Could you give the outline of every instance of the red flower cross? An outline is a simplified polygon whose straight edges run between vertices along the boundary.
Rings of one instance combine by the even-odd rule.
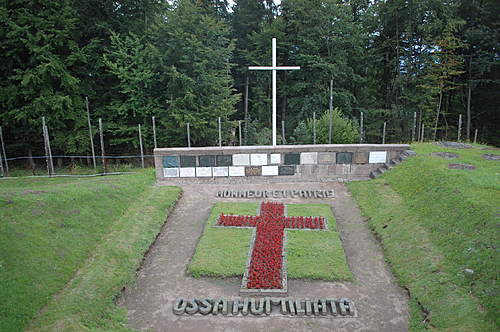
[[[285,205],[281,203],[269,202],[261,202],[260,216],[227,215],[221,214],[217,222],[217,226],[242,227],[256,227],[256,233],[248,274],[248,278],[246,286],[247,289],[282,289],[283,249],[283,241],[285,229],[325,229],[325,217],[306,217],[302,216],[292,217],[287,217],[284,213]]]

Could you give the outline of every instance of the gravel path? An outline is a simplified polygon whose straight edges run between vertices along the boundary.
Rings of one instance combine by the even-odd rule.
[[[408,321],[407,293],[397,286],[385,261],[380,246],[363,220],[355,203],[342,183],[303,183],[241,184],[236,188],[230,185],[182,184],[183,196],[171,214],[162,232],[146,257],[135,285],[125,290],[119,302],[129,311],[129,327],[141,330],[166,331],[305,331],[313,330],[338,331],[407,331]],[[186,267],[193,254],[213,204],[219,201],[261,201],[246,199],[227,199],[215,198],[218,190],[272,190],[276,189],[325,190],[335,189],[335,199],[276,199],[288,203],[326,203],[331,205],[340,231],[349,266],[355,277],[355,282],[337,282],[288,280],[288,296],[295,298],[331,297],[336,298],[346,297],[354,301],[358,312],[358,318],[282,317],[278,316],[264,317],[229,317],[207,315],[177,316],[171,312],[175,297],[215,297],[237,298],[241,282],[240,278],[224,279],[206,278],[196,279],[186,275]]]

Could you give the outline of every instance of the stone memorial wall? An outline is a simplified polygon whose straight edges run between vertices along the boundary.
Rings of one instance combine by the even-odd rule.
[[[341,179],[347,180],[368,178],[372,171],[398,157],[411,147],[405,144],[333,144],[331,145],[297,145],[226,147],[172,148],[158,148],[154,150],[155,159],[156,175],[158,182],[168,183],[178,180],[212,182],[289,180],[322,181]]]

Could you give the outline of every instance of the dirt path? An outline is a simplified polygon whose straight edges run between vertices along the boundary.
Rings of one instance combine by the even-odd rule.
[[[310,330],[345,331],[406,331],[408,324],[407,294],[395,284],[378,243],[363,220],[357,207],[342,183],[310,183],[240,184],[236,190],[304,189],[315,190],[335,189],[334,199],[277,199],[286,203],[326,203],[331,205],[340,231],[349,266],[355,277],[355,282],[336,282],[288,280],[288,295],[293,298],[346,297],[355,302],[359,317],[355,318],[295,318],[274,316],[270,317],[190,316],[175,316],[171,310],[176,297],[198,297],[203,296],[237,298],[241,282],[240,278],[225,280],[209,278],[196,279],[185,275],[186,268],[195,248],[213,204],[218,201],[253,201],[248,199],[221,199],[215,197],[217,190],[236,189],[229,185],[182,185],[184,192],[183,197],[169,217],[165,228],[147,257],[134,286],[126,290],[120,302],[129,312],[129,326],[140,330],[167,331],[299,331]]]

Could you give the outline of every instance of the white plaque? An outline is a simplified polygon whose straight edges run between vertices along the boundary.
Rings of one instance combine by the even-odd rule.
[[[262,166],[262,175],[265,176],[271,176],[278,175],[278,166]]]
[[[318,154],[317,152],[305,152],[300,154],[300,163],[303,164],[317,164]]]
[[[384,163],[386,162],[387,152],[385,151],[375,151],[373,152],[369,152],[369,163]]]
[[[281,155],[279,154],[271,154],[270,157],[271,164],[280,164],[281,162]]]
[[[196,176],[199,177],[211,177],[212,175],[212,168],[210,167],[196,167]]]
[[[179,177],[179,169],[177,168],[164,168],[164,177],[169,178],[175,177]]]
[[[234,154],[233,157],[233,165],[236,166],[249,166],[250,164],[250,158],[249,154]]]
[[[229,169],[229,176],[245,176],[245,167],[241,166],[230,166]]]
[[[193,167],[183,167],[179,169],[180,171],[180,177],[195,177],[195,168]]]
[[[254,166],[258,166],[267,165],[267,154],[251,154],[251,165]]]
[[[216,177],[227,177],[229,174],[228,167],[213,167],[213,176]]]

